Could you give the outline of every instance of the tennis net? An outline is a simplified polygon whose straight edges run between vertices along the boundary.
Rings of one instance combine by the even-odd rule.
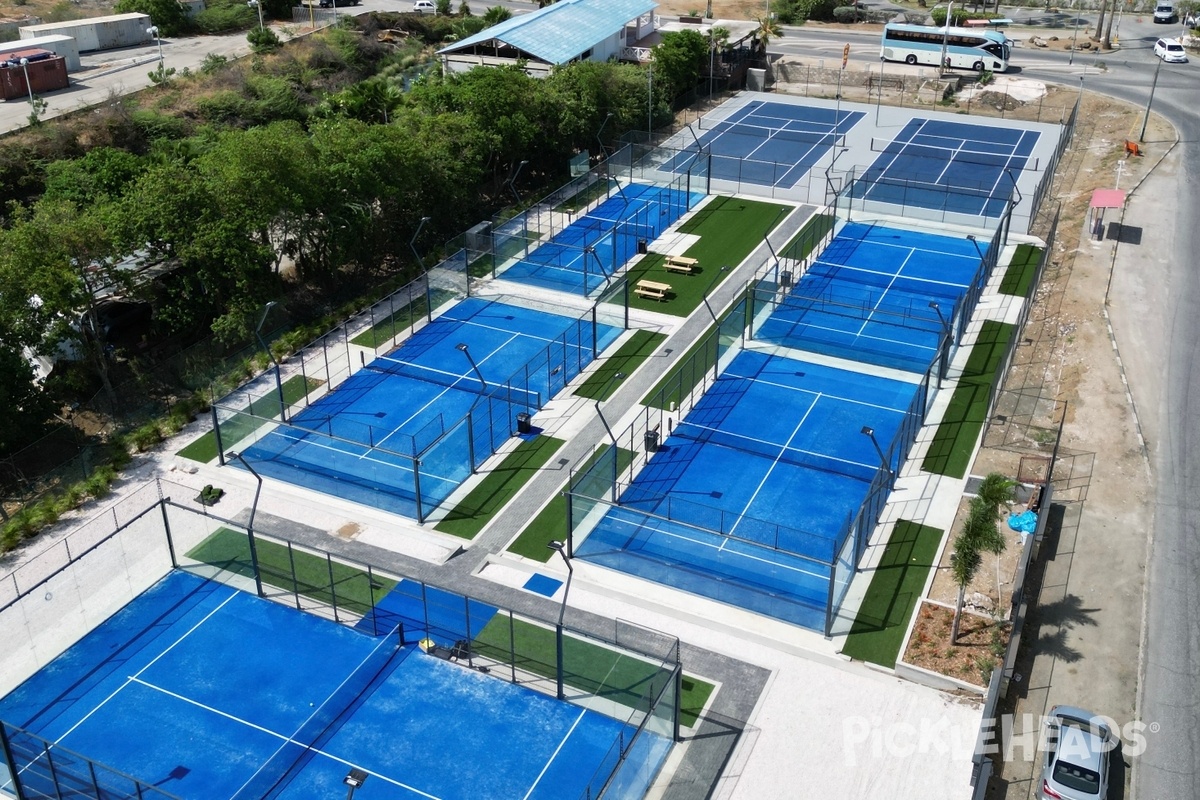
[[[360,699],[372,691],[378,680],[392,663],[397,654],[403,652],[403,627],[399,625],[381,639],[373,649],[333,691],[296,729],[272,755],[233,796],[232,800],[259,800],[270,796],[293,778],[303,766],[310,752],[321,745],[328,734],[358,706]]]
[[[964,147],[946,147],[882,138],[871,138],[871,151],[900,156],[930,159],[948,164],[952,162],[977,164],[983,166],[989,166],[1003,170],[1012,169],[1020,171],[1038,171],[1039,162],[1037,158],[1009,153],[999,153],[976,150],[965,149],[965,145],[978,143],[964,141]]]
[[[583,239],[586,232],[598,232],[602,234],[612,233],[646,239],[650,241],[654,240],[658,235],[653,226],[635,222],[631,220],[615,220],[586,216],[575,220],[555,237],[555,241]]]
[[[792,447],[740,434],[736,434],[714,428],[693,423],[681,422],[674,428],[673,435],[683,439],[703,444],[710,444],[763,457],[802,468],[815,469],[867,480],[873,479],[880,467]]]
[[[483,384],[476,376],[456,373],[384,356],[380,356],[364,365],[367,370],[383,374],[396,375],[473,393],[506,398],[513,402],[529,408],[540,409],[541,405],[539,392],[513,387],[507,384]]]
[[[777,139],[806,144],[824,145],[834,147],[844,146],[846,135],[832,131],[807,131],[763,126],[742,122],[733,122],[722,120],[712,120],[701,116],[698,122],[700,130],[710,130],[720,133],[731,133],[766,139]]]

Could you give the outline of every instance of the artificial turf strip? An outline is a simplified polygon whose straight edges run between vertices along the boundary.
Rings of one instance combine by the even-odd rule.
[[[632,374],[658,347],[667,335],[646,330],[637,330],[618,350],[613,356],[601,360],[597,369],[574,391],[574,395],[596,400],[606,400],[618,387],[618,382],[612,379],[617,373]]]
[[[697,337],[696,341],[676,364],[642,401],[643,405],[668,411],[672,403],[678,405],[685,394],[689,393],[700,383],[707,371],[712,367],[715,354],[713,338],[717,326],[713,324]],[[695,356],[708,347],[709,357],[698,361]]]
[[[820,241],[833,229],[836,219],[833,215],[825,214],[817,214],[810,218],[796,235],[779,253],[779,258],[787,258],[799,261],[807,257],[815,248]]]
[[[658,696],[671,674],[666,668],[567,634],[563,639],[563,685],[618,703],[632,709],[646,709],[650,700]],[[482,656],[506,664],[514,661],[517,669],[555,680],[557,673],[557,643],[555,630],[518,619],[510,617],[502,613],[494,616],[472,643],[472,649]],[[712,684],[684,675],[680,705],[681,724],[692,727],[714,689]]]
[[[435,525],[435,530],[472,540],[505,504],[523,487],[565,442],[553,437],[541,435],[523,441],[494,469]]]
[[[1001,293],[1013,296],[1027,297],[1032,287],[1032,282],[1042,255],[1043,249],[1024,243],[1017,246],[1014,256],[1007,268],[999,288]]]
[[[279,417],[280,407],[277,397],[273,394],[253,400],[249,407],[249,415],[240,415],[221,423],[221,442],[227,451],[262,425],[262,419],[273,419]],[[177,455],[203,463],[209,463],[218,456],[217,440],[215,431],[210,431],[179,451]],[[290,378],[282,384],[284,403],[289,406],[298,402],[310,392],[322,385],[321,381],[297,375]]]
[[[261,580],[265,584],[301,594],[327,604],[334,604],[338,607],[365,616],[377,602],[395,587],[396,581],[335,561],[327,561],[324,557],[294,548],[290,552],[286,546],[256,536],[256,552]],[[186,554],[188,558],[249,578],[254,578],[248,535],[244,532],[222,527]]]
[[[1015,333],[1015,325],[989,320],[984,322],[978,340],[971,350],[962,376],[950,399],[948,407],[934,435],[921,468],[928,472],[960,478],[965,475],[977,440],[984,423],[992,387],[1003,378],[998,373],[1010,340]]]
[[[413,299],[408,303],[377,322],[370,328],[352,339],[350,343],[374,350],[382,344],[389,342],[400,332],[410,328],[421,318],[429,313],[429,297],[423,294]],[[451,297],[452,293],[448,290],[431,288],[433,307],[436,308]]]
[[[663,257],[659,255],[646,255],[628,271],[630,307],[686,317],[701,304],[704,293],[717,281],[722,265],[734,269],[763,241],[788,207],[777,204],[726,197],[716,197],[678,229],[701,237],[683,255],[697,259],[699,267],[691,274],[671,273],[662,269]],[[633,287],[642,279],[671,284],[672,289],[665,301],[640,297],[633,292]]]
[[[922,592],[929,572],[933,569],[938,547],[943,534],[943,530],[900,519],[894,527],[842,650],[843,654],[890,668],[894,667],[909,621]]]
[[[508,552],[544,563],[554,554],[547,545],[554,541],[565,541],[567,537],[567,510],[566,483],[507,548]],[[617,460],[618,473],[631,463],[634,453],[622,447],[618,452]],[[608,446],[603,446],[596,451],[583,465],[580,469],[585,470],[593,464],[607,451]]]

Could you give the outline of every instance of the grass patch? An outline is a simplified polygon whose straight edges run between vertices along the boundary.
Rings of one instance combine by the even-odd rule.
[[[889,668],[894,667],[911,615],[919,600],[943,534],[943,530],[900,519],[895,525],[842,651],[850,657],[878,664]]]
[[[553,553],[547,546],[551,541],[565,541],[568,535],[567,524],[567,513],[566,482],[542,510],[524,529],[506,550],[510,552],[545,564]],[[622,448],[617,453],[618,472],[628,467],[635,455],[632,451]],[[596,462],[610,447],[606,445],[597,450],[584,464],[581,469],[586,469]]]
[[[289,550],[286,546],[256,537],[256,551],[262,583],[291,592],[297,591],[301,594],[327,604],[336,604],[339,609],[345,609],[365,616],[377,602],[395,587],[396,581],[335,561],[327,561],[324,557],[297,549]],[[251,579],[254,575],[250,553],[248,535],[244,532],[222,527],[186,554],[190,558]]]
[[[715,355],[712,339],[716,330],[715,324],[705,330],[689,350],[643,400],[642,404],[650,407],[668,410],[672,402],[678,405],[684,395],[691,392],[702,380],[708,369],[712,368]],[[707,358],[697,360],[697,355],[701,352],[708,347]]]
[[[565,442],[551,436],[538,436],[521,442],[515,450],[509,454],[435,526],[435,530],[472,540],[493,517],[536,473]]]
[[[372,349],[391,341],[397,334],[412,327],[420,318],[430,313],[429,296],[421,295],[377,322],[372,327],[353,338],[351,342],[356,345]],[[453,293],[444,289],[430,289],[434,309],[452,297]]]
[[[815,248],[820,241],[833,229],[836,219],[833,215],[825,214],[817,214],[810,218],[796,235],[779,253],[780,258],[787,258],[799,261],[807,257]]]
[[[574,395],[596,400],[605,400],[617,389],[617,383],[611,378],[620,371],[629,376],[652,354],[665,339],[667,335],[639,329],[613,356],[601,360],[597,370],[575,390]]]
[[[1043,250],[1032,245],[1023,243],[1017,246],[1013,259],[1007,268],[999,288],[1001,293],[1013,296],[1028,297],[1032,284]]]
[[[963,375],[954,391],[945,414],[935,433],[922,467],[924,471],[960,478],[965,475],[977,440],[984,423],[992,387],[1003,378],[998,373],[1006,350],[1016,328],[1012,325],[989,320],[984,322],[979,338],[969,354]]]
[[[251,416],[239,415],[221,424],[221,442],[227,451],[262,425],[262,419],[273,419],[279,416],[280,410],[278,399],[271,395],[253,400],[249,408]],[[177,455],[203,463],[209,463],[218,456],[217,440],[215,431],[209,431],[195,441],[178,451]],[[284,401],[289,406],[298,402],[309,393],[322,385],[321,381],[296,374],[282,384]]]
[[[612,650],[602,645],[568,635],[564,637],[563,659],[564,685],[622,704],[629,708],[646,708],[643,698],[657,696],[670,674],[658,665]],[[514,659],[518,668],[551,679],[557,676],[557,651],[555,630],[518,619],[510,619],[507,615],[496,614],[471,645],[482,656],[506,663]],[[700,711],[714,690],[713,684],[684,675],[680,708],[681,722],[689,727],[694,725]]]
[[[718,196],[680,227],[681,232],[697,235],[701,238],[683,254],[698,260],[700,266],[692,275],[669,273],[661,268],[663,256],[650,255],[643,258],[629,270],[630,307],[686,317],[700,305],[704,293],[715,281],[721,266],[736,267],[761,243],[780,217],[780,212],[788,207],[777,204]],[[642,298],[633,293],[632,288],[641,278],[671,284],[672,292],[666,301]]]

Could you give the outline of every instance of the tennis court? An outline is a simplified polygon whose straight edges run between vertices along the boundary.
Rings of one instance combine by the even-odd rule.
[[[872,140],[872,150],[880,153],[855,184],[852,195],[858,199],[989,217],[1001,217],[1023,170],[1038,170],[1038,159],[1032,156],[1040,135],[1037,131],[940,120],[913,118],[892,140]]]
[[[753,339],[811,352],[923,374],[937,356],[942,338],[953,330],[961,302],[972,287],[987,279],[982,269],[988,244],[974,240],[861,223],[847,223],[787,293],[775,293],[756,297],[769,314],[754,330]]]
[[[791,188],[836,147],[844,144],[846,135],[864,116],[864,112],[766,101],[751,101],[722,119],[707,115],[697,122],[699,144],[712,153],[711,178],[781,188]],[[687,171],[692,165],[692,156],[680,153],[663,167],[678,173]]]
[[[666,441],[620,495],[620,500],[575,550],[579,556],[663,583],[823,631],[836,565],[843,558],[851,524],[883,469],[883,456],[895,471],[905,455],[907,423],[923,386],[754,351],[744,351],[735,358],[683,421],[667,432]],[[862,432],[865,426],[873,431],[874,440]]]
[[[483,797],[544,799],[581,797],[597,774],[610,767],[613,744],[634,731],[626,722],[565,702],[429,654],[394,633],[375,637],[185,572],[174,571],[0,701],[0,718],[26,732],[10,734],[10,746],[25,789],[55,798],[57,787],[71,786],[71,770],[80,768],[79,786],[90,786],[94,780],[85,761],[72,759],[69,750],[179,798],[287,798],[297,800],[344,796],[344,779],[352,767],[370,774],[355,796],[364,800],[456,800]],[[645,730],[639,738],[642,756],[654,758],[653,774],[669,749],[669,740]],[[647,787],[633,782],[620,797],[641,797]],[[42,739],[55,743],[51,758]]]
[[[705,196],[668,187],[629,183],[583,216],[532,249],[499,274],[506,279],[558,291],[586,295],[603,285],[638,252],[638,241],[652,242]]]
[[[516,431],[516,414],[536,412],[620,335],[616,327],[495,301],[469,297],[443,313],[387,355],[372,359],[328,394],[292,416],[287,424],[261,428],[261,437],[242,453],[261,474],[375,507],[422,519]]]

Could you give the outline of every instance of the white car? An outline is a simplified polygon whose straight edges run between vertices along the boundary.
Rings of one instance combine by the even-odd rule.
[[[1081,709],[1067,706],[1057,706],[1051,709],[1046,725],[1045,748],[1041,779],[1036,790],[1037,800],[1105,800],[1107,793],[1111,753],[1117,744],[1117,740],[1103,719]]]
[[[424,14],[436,14],[436,4],[431,0],[416,0],[413,4],[413,13]]]
[[[1165,62],[1180,63],[1185,63],[1189,60],[1182,45],[1177,39],[1171,38],[1159,38],[1154,45],[1154,54]]]
[[[1171,23],[1177,20],[1176,12],[1173,3],[1169,2],[1163,2],[1160,0],[1155,7],[1153,14],[1153,23]]]

